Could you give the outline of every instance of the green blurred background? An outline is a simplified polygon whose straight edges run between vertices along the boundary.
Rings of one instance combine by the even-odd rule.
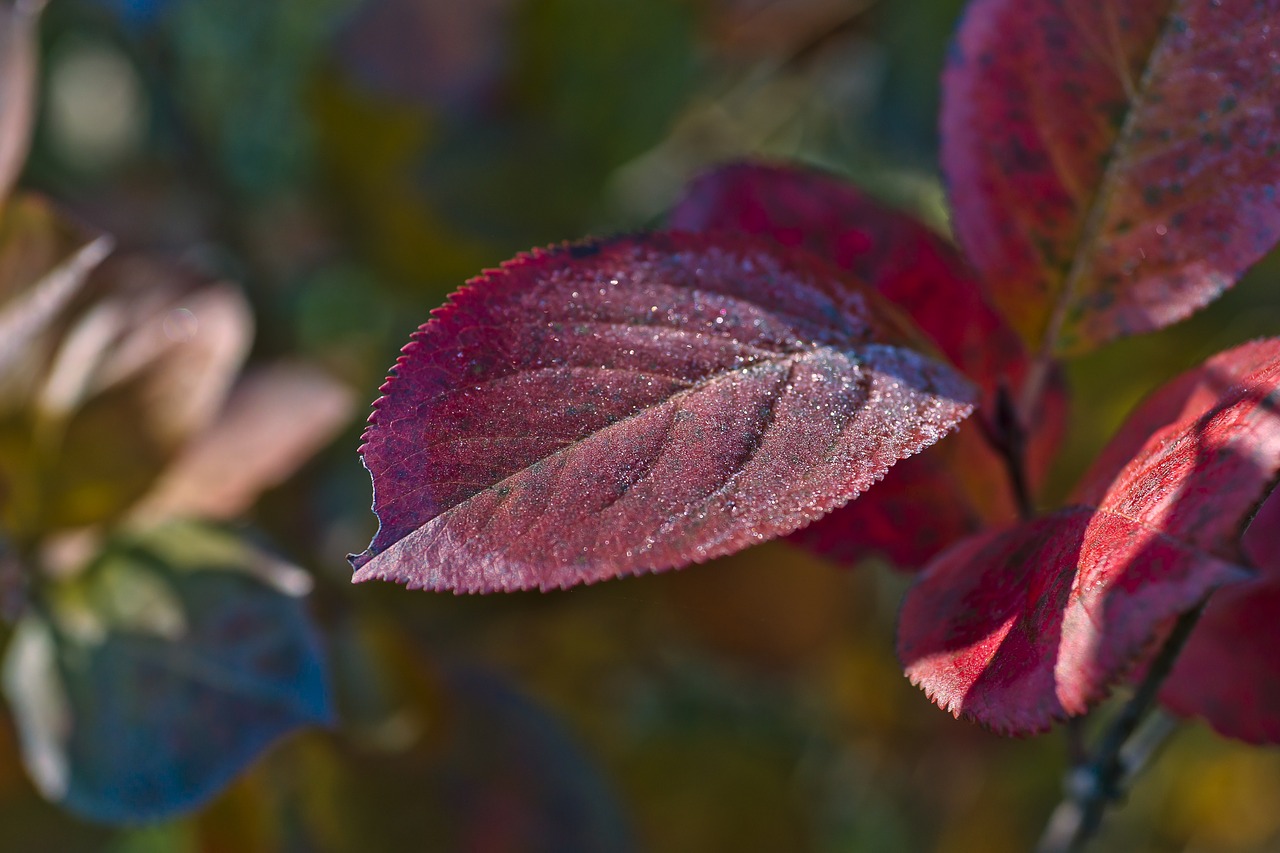
[[[242,284],[258,320],[254,359],[297,356],[323,366],[370,402],[408,334],[463,280],[535,244],[655,225],[691,174],[744,154],[821,164],[945,230],[946,210],[936,170],[938,75],[960,0],[53,0],[44,16],[41,113],[22,185],[46,193],[127,246],[179,255]],[[363,549],[374,529],[368,480],[355,455],[362,417],[298,476],[265,495],[243,526],[316,574],[312,606],[329,656],[342,725],[287,738],[203,812],[160,825],[111,830],[79,822],[40,799],[22,772],[11,724],[0,727],[0,848],[18,851],[598,851],[1017,851],[1029,848],[1059,796],[1066,751],[1061,736],[1004,740],[941,713],[903,679],[892,648],[893,617],[908,579],[876,565],[847,574],[776,542],[708,566],[559,593],[460,598],[350,583],[344,554]],[[1109,822],[1097,850],[1260,851],[1280,849],[1280,753],[1228,743],[1190,724]],[[1213,308],[1162,334],[1118,343],[1071,366],[1075,405],[1070,437],[1051,492],[1061,494],[1131,405],[1159,381],[1227,346],[1280,328],[1273,257]]]

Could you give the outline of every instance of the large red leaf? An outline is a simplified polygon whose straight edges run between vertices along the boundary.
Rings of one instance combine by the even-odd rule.
[[[1245,346],[1210,361],[1189,386],[1185,378],[1152,399],[1152,410],[1182,411],[1175,399],[1200,400],[1199,410],[1153,432],[1117,474],[1081,491],[1098,501],[1004,532],[971,538],[935,560],[909,594],[900,625],[900,648],[909,676],[945,707],[1006,731],[1038,730],[1061,716],[1080,713],[1146,649],[1172,616],[1195,605],[1207,592],[1224,583],[1247,581],[1254,576],[1244,567],[1257,560],[1241,546],[1241,533],[1280,474],[1280,339]],[[1239,643],[1254,642],[1238,633],[1264,604],[1249,596],[1248,611],[1213,617],[1206,624],[1223,623]],[[1195,690],[1222,676],[1217,671],[1198,669]],[[1270,589],[1270,579],[1262,578],[1260,597]],[[1259,580],[1234,588],[1240,594]],[[1262,688],[1241,695],[1258,697]],[[1224,592],[1228,603],[1241,600]]]
[[[972,263],[981,270],[992,295],[1028,340],[1040,342],[1061,319],[1058,351],[1080,351],[1121,335],[1156,329],[1180,319],[1217,296],[1275,243],[1280,233],[1280,156],[1280,115],[1275,108],[1276,53],[1280,46],[1280,0],[1116,0],[1100,4],[1057,0],[974,0],[969,6],[943,79],[942,162],[949,183],[957,234]]]
[[[885,207],[834,176],[806,168],[746,162],[723,166],[693,180],[669,217],[672,226],[692,230],[729,230],[769,237],[783,245],[803,247],[854,273],[909,313],[945,355],[983,389],[981,412],[987,434],[997,434],[997,394],[1021,388],[1029,364],[1019,337],[990,304],[965,263],[946,241],[908,216]],[[873,493],[796,532],[793,540],[829,558],[850,565],[875,552],[902,568],[917,568],[948,544],[989,524],[1011,522],[1018,512],[1000,458],[986,442],[983,430],[971,425],[939,447],[896,466]],[[1028,460],[1033,487],[1042,479],[1062,436],[1066,404],[1065,386],[1055,371],[1043,408],[1036,416]]]
[[[374,506],[381,525],[368,551],[352,558],[356,580],[390,579],[415,587],[469,591],[556,587],[705,560],[789,532],[847,501],[879,479],[894,462],[935,441],[971,410],[971,390],[954,372],[908,348],[916,339],[901,319],[870,290],[847,282],[821,261],[740,238],[666,234],[571,246],[521,257],[471,283],[413,335],[376,405],[361,453],[374,481]]]

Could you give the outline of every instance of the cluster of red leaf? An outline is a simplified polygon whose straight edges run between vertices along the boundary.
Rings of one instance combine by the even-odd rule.
[[[1280,618],[1280,338],[1254,342],[1222,354],[1161,390],[1133,414],[1062,509],[1036,515],[1036,492],[1061,437],[1067,397],[1058,359],[1177,321],[1219,295],[1280,238],[1280,116],[1275,107],[1280,10],[1278,0],[1125,0],[1102,4],[973,0],[943,78],[942,159],[960,251],[924,227],[822,174],[780,166],[732,165],[695,180],[671,216],[672,233],[572,245],[524,256],[471,282],[413,336],[377,401],[361,454],[373,478],[380,529],[369,550],[353,559],[356,575],[457,592],[560,586],[697,562],[782,534],[846,563],[877,553],[920,573],[903,607],[898,646],[909,676],[943,707],[1008,733],[1034,732],[1086,709],[1143,666],[1180,614],[1206,607],[1160,698],[1176,714],[1201,714],[1224,735],[1280,742],[1280,672],[1272,648]],[[902,462],[956,427],[976,402],[980,415],[936,449]]]

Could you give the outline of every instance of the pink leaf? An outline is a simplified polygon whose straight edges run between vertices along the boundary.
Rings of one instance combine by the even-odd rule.
[[[1024,382],[1029,361],[1019,337],[989,303],[962,259],[947,242],[916,221],[873,200],[833,176],[804,168],[739,162],[719,168],[694,180],[669,218],[673,226],[693,230],[726,230],[770,237],[784,246],[802,246],[866,281],[908,313],[956,366],[984,390],[979,416],[990,433],[999,430],[994,420],[1000,390],[1015,391]],[[1001,461],[976,425],[971,425],[932,451],[898,465],[875,492],[798,531],[792,539],[828,558],[850,565],[875,552],[902,568],[917,568],[949,543],[990,523],[1006,523],[1016,518],[1016,508]],[[1039,484],[1061,440],[1067,398],[1060,373],[1054,371],[1032,435],[1029,458],[1033,485]]]
[[[956,232],[972,263],[983,273],[990,292],[1028,341],[1050,343],[1060,352],[1079,352],[1118,336],[1157,329],[1182,318],[1217,296],[1274,245],[1280,233],[1280,205],[1275,188],[1280,178],[1280,116],[1274,108],[1275,53],[1280,47],[1280,0],[1121,0],[1104,3],[1075,3],[1058,0],[976,0],[970,4],[943,79],[942,164],[950,186]]]
[[[1192,664],[1178,666],[1167,691],[1176,710],[1212,714],[1213,708],[1186,698],[1199,691],[1216,703],[1266,690],[1224,681],[1207,690],[1228,668],[1209,669],[1204,660],[1259,641],[1240,632],[1267,615],[1274,578],[1265,573],[1255,581],[1247,568],[1275,534],[1257,533],[1242,547],[1241,533],[1280,474],[1280,338],[1247,345],[1223,354],[1160,392],[1134,416],[1149,434],[1117,474],[1101,476],[1080,491],[1097,506],[1082,506],[1002,533],[973,537],[936,559],[909,594],[900,628],[900,648],[910,676],[942,705],[1005,731],[1035,730],[1062,716],[1081,713],[1142,654],[1170,617],[1195,605],[1207,592],[1229,581],[1240,584],[1215,596],[1187,648]],[[1176,420],[1165,426],[1151,423],[1159,411]],[[1116,441],[1128,446],[1135,434],[1125,427]],[[1273,726],[1257,712],[1249,724]]]
[[[376,405],[361,453],[374,481],[374,506],[381,525],[368,551],[352,559],[356,580],[387,579],[422,588],[476,591],[557,587],[706,560],[797,529],[865,490],[897,461],[940,438],[971,410],[971,390],[955,373],[907,348],[915,337],[872,291],[841,281],[836,271],[808,255],[788,253],[741,238],[663,234],[563,247],[520,257],[470,283],[413,336]]]

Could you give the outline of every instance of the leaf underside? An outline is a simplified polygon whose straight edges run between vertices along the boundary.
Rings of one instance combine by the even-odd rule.
[[[374,481],[374,508],[381,525],[368,551],[352,558],[356,582],[377,577],[420,588],[469,592],[558,587],[703,561],[797,529],[867,489],[897,461],[936,441],[971,411],[972,391],[955,372],[908,347],[928,346],[872,291],[847,281],[820,260],[742,238],[671,233],[568,246],[523,256],[469,284],[414,335],[383,389],[360,453]]]
[[[1275,106],[1276,53],[1280,46],[1280,0],[1120,0],[1104,3],[1073,3],[1060,0],[976,0],[970,4],[943,77],[942,164],[949,185],[957,237],[995,299],[1026,338],[1037,346],[1048,336],[1059,352],[1078,353],[1117,337],[1161,328],[1182,318],[1216,297],[1274,245],[1280,233],[1280,115]]]

